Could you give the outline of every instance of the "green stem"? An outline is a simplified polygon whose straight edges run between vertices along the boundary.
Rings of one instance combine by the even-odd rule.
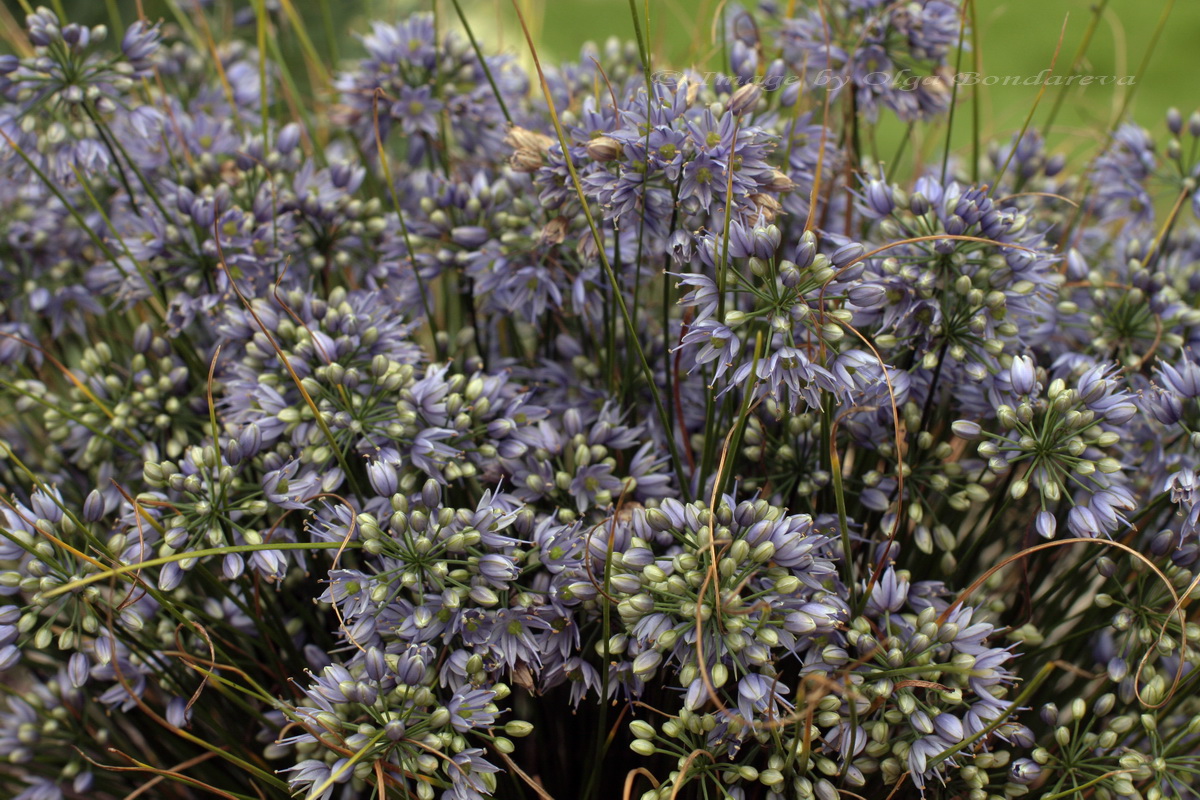
[[[944,152],[942,161],[940,182],[945,184],[955,116],[959,83],[956,79],[953,83],[948,113]],[[966,35],[966,27],[965,20],[960,17],[960,29],[957,48],[955,74],[960,76]]]
[[[267,16],[265,0],[255,0],[253,6],[256,19],[256,31],[258,55],[258,73],[260,84],[260,111],[262,144],[264,156],[269,151],[269,113],[268,92],[269,86],[266,73],[266,62]]]
[[[373,112],[376,116],[375,133],[378,154],[387,184],[387,191],[400,224],[407,255],[410,262],[434,345],[435,352],[439,360],[444,359],[446,355],[437,335],[437,323],[433,314],[426,286],[420,273],[408,227],[396,195],[394,181],[378,125],[378,95],[373,100]]]
[[[148,568],[186,560],[236,553],[275,550],[297,550],[354,549],[360,546],[357,542],[287,542],[269,543],[265,542],[260,544],[234,545],[181,552],[136,563],[123,565],[92,574],[44,592],[41,596],[47,600],[57,596],[112,577],[122,576]]]
[[[831,425],[827,442],[831,480],[839,523],[839,529],[842,548],[843,576],[849,595],[850,606],[856,613],[860,613],[856,571],[851,545],[848,518],[840,459],[837,449],[836,437]],[[827,394],[825,398],[825,408],[823,418],[831,418],[834,412],[832,394]],[[899,525],[901,520],[897,519],[894,524]]]
[[[757,381],[753,381],[747,388],[733,437],[731,441],[727,456],[729,460],[719,476],[716,484],[718,497],[724,494],[729,481],[733,473],[731,460],[736,460],[740,447],[745,428],[747,423],[754,391],[757,386]],[[760,331],[756,336],[756,340],[751,372],[752,378],[757,375],[757,367],[763,351],[763,336]]]
[[[969,747],[998,728],[1007,721],[1009,715],[1002,714],[980,731],[966,738],[961,742],[949,748],[928,760],[926,769],[932,769],[947,759],[952,757],[957,753]],[[1055,667],[1052,661],[1043,666],[1012,703],[1010,707],[1015,710],[1024,705],[1037,689],[1049,676]]]
[[[517,13],[539,77],[555,131],[565,157],[565,161],[580,204],[597,247],[598,255],[609,282],[613,289],[627,331],[641,366],[659,418],[677,479],[686,499],[690,499],[688,485],[679,455],[678,448],[669,426],[670,422],[653,374],[636,328],[620,290],[616,275],[604,249],[598,228],[570,153],[569,143],[554,105],[553,98],[530,33],[518,4],[513,0],[513,6]]]
[[[1073,57],[1068,74],[1068,78],[1076,74],[1090,44],[1109,0],[1100,0],[1092,8],[1092,16],[1082,40]],[[1064,84],[1058,93],[1042,129],[1043,139],[1048,135],[1067,95],[1069,84]]]
[[[512,118],[500,92],[467,18],[462,9],[458,0],[452,0],[457,15],[464,28],[473,49],[505,119],[509,125],[513,124]]]
[[[340,56],[338,50],[338,39],[335,28],[329,0],[318,0],[326,39],[329,50],[330,59],[330,63],[336,68],[340,60]]]

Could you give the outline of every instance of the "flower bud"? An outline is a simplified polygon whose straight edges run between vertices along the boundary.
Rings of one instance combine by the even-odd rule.
[[[656,750],[655,744],[645,739],[638,738],[633,740],[630,744],[630,749],[636,753],[643,756],[650,756],[654,754]]]
[[[513,720],[505,723],[504,730],[506,735],[516,738],[521,738],[529,735],[534,729],[533,724],[526,721],[518,720]]]
[[[1022,355],[1014,357],[1009,372],[1013,392],[1018,395],[1027,395],[1033,391],[1036,379],[1033,360],[1028,356]]]
[[[754,106],[762,96],[763,92],[762,86],[757,82],[751,82],[744,85],[734,92],[728,104],[728,112],[736,116],[740,116]]]
[[[644,740],[652,740],[657,734],[655,728],[650,724],[642,720],[635,720],[629,724],[632,733],[637,739]]]
[[[586,151],[589,157],[598,162],[606,163],[619,159],[622,154],[622,144],[609,136],[599,136],[589,141],[586,146]]]
[[[954,434],[960,438],[970,441],[980,438],[982,434],[982,428],[978,423],[966,420],[958,420],[952,423],[951,428]]]

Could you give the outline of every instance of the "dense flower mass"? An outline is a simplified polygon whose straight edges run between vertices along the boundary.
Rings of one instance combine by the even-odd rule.
[[[303,25],[291,3],[194,3],[168,23],[139,18],[120,32],[73,23],[38,7],[0,62],[0,732],[0,794],[20,800],[155,797],[472,800],[491,797],[783,800],[861,798],[1166,800],[1200,795],[1200,628],[1189,608],[1200,595],[1200,117],[1171,110],[1157,133],[1124,120],[1073,165],[1033,126],[964,154],[938,152],[959,96],[950,67],[971,44],[969,5],[936,0],[724,5],[715,31],[722,72],[658,71],[640,18],[635,43],[585,47],[576,61],[527,69],[434,13],[373,24],[354,59],[323,64],[306,35],[304,71],[283,58],[274,35]],[[876,155],[876,122],[893,115],[935,144],[886,164]]]

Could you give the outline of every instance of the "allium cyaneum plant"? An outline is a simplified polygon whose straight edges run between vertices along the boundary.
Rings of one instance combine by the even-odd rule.
[[[0,790],[6,798],[449,798],[782,800],[786,798],[1186,798],[1200,788],[1200,628],[1192,610],[1200,548],[1200,307],[1200,116],[1171,111],[1155,134],[1120,118],[1070,161],[1047,151],[1042,135],[1063,97],[1051,90],[1021,130],[987,146],[977,124],[981,90],[951,77],[976,56],[970,2],[847,0],[724,8],[716,34],[725,75],[659,71],[640,4],[633,3],[634,44],[589,48],[565,65],[489,53],[456,3],[371,28],[356,60],[321,59],[287,0],[236,9],[186,2],[171,22],[87,28],[37,8],[0,61],[0,752]],[[894,116],[911,127],[891,162],[876,154],[876,124]],[[304,43],[306,75],[280,53],[282,34]],[[964,148],[947,148],[949,127],[972,131]]]

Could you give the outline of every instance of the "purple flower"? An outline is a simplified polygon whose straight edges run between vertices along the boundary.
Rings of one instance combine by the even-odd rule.
[[[870,604],[878,613],[887,612],[897,612],[906,604],[909,586],[907,579],[898,577],[894,569],[889,567],[875,584],[872,590]]]
[[[681,202],[694,197],[700,209],[709,210],[715,197],[719,199],[723,197],[726,190],[725,169],[723,165],[707,153],[700,153],[696,158],[686,164],[683,170],[683,180],[679,195]]]
[[[484,782],[480,776],[498,772],[499,768],[484,759],[485,751],[479,748],[468,748],[452,757],[454,768],[446,770],[451,780],[451,789],[443,796],[456,800],[481,800],[492,795],[490,784]]]
[[[681,287],[685,286],[694,287],[683,294],[679,301],[680,305],[697,307],[697,323],[714,315],[718,307],[718,295],[715,282],[705,275],[693,273],[684,273],[676,275],[681,279],[677,285]]]
[[[595,504],[606,505],[618,496],[623,486],[622,481],[612,475],[612,465],[602,463],[582,467],[576,473],[569,487],[569,493],[575,500],[577,510],[581,512]]]
[[[511,557],[496,553],[491,553],[479,558],[478,568],[481,575],[498,588],[507,588],[508,584],[520,577],[520,569]]]
[[[757,366],[752,362],[745,362],[734,372],[730,385],[722,393],[735,385],[745,385],[752,376],[757,379],[757,386],[753,388],[754,397],[769,397],[775,399],[783,409],[795,413],[806,407],[811,408],[820,407],[820,391],[835,391],[838,387],[833,375],[822,367],[812,364],[804,353],[795,347],[783,346],[766,358],[758,361]]]
[[[327,787],[319,794],[307,794],[305,800],[327,800],[331,797],[336,786],[348,782],[353,775],[353,770],[343,766],[347,760],[343,758],[331,765],[316,759],[307,759],[283,771],[291,774],[287,778],[290,790],[297,792],[306,789],[311,790],[328,783]]]
[[[1009,371],[1009,377],[1013,393],[1019,396],[1028,395],[1034,390],[1035,382],[1034,364],[1031,358],[1025,354],[1013,358]]]
[[[474,728],[483,728],[494,724],[496,715],[492,704],[496,693],[490,690],[465,688],[457,690],[445,707],[450,714],[450,723],[454,729],[463,734]]]
[[[738,684],[738,711],[743,719],[751,723],[757,721],[770,722],[791,711],[793,707],[784,697],[790,690],[780,680],[755,673],[751,673],[742,678]]]
[[[456,436],[456,431],[446,428],[429,428],[422,431],[414,438],[411,453],[412,463],[424,472],[440,482],[446,482],[443,472],[443,467],[461,454],[454,446],[445,443],[446,440]]]
[[[1043,771],[1042,766],[1032,759],[1028,758],[1022,758],[1014,760],[1010,768],[1010,778],[1016,783],[1023,785],[1028,785],[1034,783],[1041,775]]]
[[[929,759],[938,755],[954,745],[936,736],[926,736],[918,739],[911,745],[907,760],[910,773],[914,784],[923,792],[928,779],[939,774],[936,768],[930,770],[927,766]]]
[[[442,111],[442,103],[433,97],[431,88],[426,86],[414,88],[403,86],[400,91],[400,96],[391,109],[392,115],[399,120],[401,129],[408,134],[422,133],[434,137],[438,131],[437,115]]]
[[[741,343],[739,338],[725,325],[713,319],[704,319],[690,326],[676,350],[689,346],[702,345],[695,355],[692,370],[711,361],[717,361],[713,378],[713,383],[720,379],[735,362]]]
[[[150,26],[140,19],[133,22],[127,29],[122,41],[121,47],[124,54],[138,75],[148,74],[152,68],[154,55],[158,50],[161,38],[160,26],[157,24]]]

